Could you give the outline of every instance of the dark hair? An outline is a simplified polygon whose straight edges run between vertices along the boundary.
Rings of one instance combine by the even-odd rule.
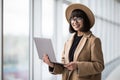
[[[90,22],[88,18],[88,17],[85,12],[79,9],[76,9],[72,11],[69,21],[70,25],[69,23],[69,32],[72,33],[76,32],[73,28],[70,21],[72,17],[73,18],[75,17],[79,17],[83,18],[83,26],[80,30],[80,31],[85,32],[89,31],[91,27],[90,26]]]

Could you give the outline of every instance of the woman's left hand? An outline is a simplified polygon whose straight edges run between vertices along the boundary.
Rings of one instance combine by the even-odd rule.
[[[75,62],[71,62],[69,63],[64,65],[64,67],[68,68],[67,69],[72,71],[73,70],[77,69],[77,63]]]

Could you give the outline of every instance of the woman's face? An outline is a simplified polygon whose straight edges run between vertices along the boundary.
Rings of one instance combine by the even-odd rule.
[[[71,24],[74,30],[76,31],[80,31],[80,30],[83,26],[83,18],[79,17],[75,17],[71,18],[70,22],[71,20]]]

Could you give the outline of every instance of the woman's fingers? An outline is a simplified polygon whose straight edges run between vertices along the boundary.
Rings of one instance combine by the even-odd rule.
[[[75,62],[71,62],[69,63],[64,65],[64,67],[65,67],[69,70],[75,70],[77,68],[77,64]]]
[[[43,55],[43,60],[45,63],[49,63],[50,62],[49,59],[48,55],[46,54]]]
[[[46,54],[44,54],[43,57],[43,62],[44,62],[50,66],[53,67],[54,65],[50,60],[48,55]]]
[[[69,63],[64,65],[64,67],[68,67],[72,65],[74,63],[71,62]]]

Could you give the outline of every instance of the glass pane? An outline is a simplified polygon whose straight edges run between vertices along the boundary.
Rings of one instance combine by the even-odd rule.
[[[66,19],[65,15],[65,11],[68,5],[64,4],[63,5],[63,14],[62,12],[63,16],[62,15],[63,19],[63,25],[62,23],[63,36],[64,37],[66,38],[67,35],[68,37],[69,33],[69,24]]]
[[[54,21],[55,16],[56,17],[54,13],[54,11],[55,5],[54,7],[55,3],[55,0],[42,0],[42,35],[43,37],[52,38],[54,34],[53,35],[54,31],[54,23],[55,25]],[[42,76],[41,75],[42,79],[43,80],[56,80],[53,75],[49,73],[48,68],[49,67],[45,64],[41,64],[42,68],[42,72],[41,70]],[[46,76],[47,74],[47,78]]]
[[[47,37],[51,37],[53,35],[54,21],[54,15],[55,17],[54,12],[54,0],[43,0],[42,3],[42,32],[43,36]]]
[[[4,0],[4,24],[3,22],[4,28],[4,34],[3,32],[4,38],[4,51],[3,49],[4,53],[4,66],[3,64],[4,72],[4,80],[29,80],[29,0]]]

